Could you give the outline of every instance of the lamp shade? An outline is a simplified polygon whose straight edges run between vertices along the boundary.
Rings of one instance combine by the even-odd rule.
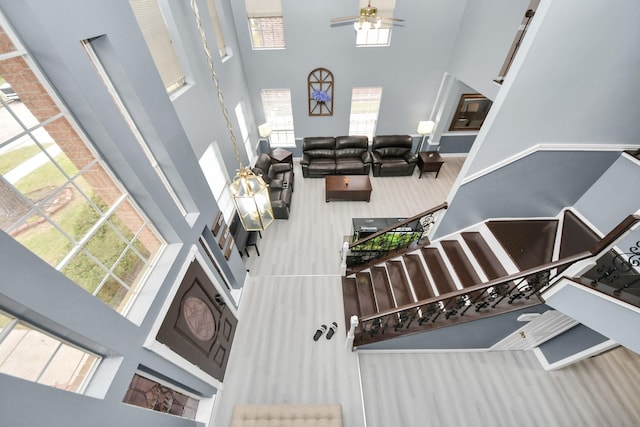
[[[259,126],[259,135],[264,138],[268,138],[271,135],[272,131],[272,126],[268,123],[264,123]]]
[[[435,122],[430,120],[428,121],[420,121],[417,128],[417,133],[421,135],[431,134],[432,133],[435,126]]]
[[[239,170],[234,179],[229,186],[232,197],[244,229],[250,231],[265,230],[274,220],[274,216],[270,200],[269,188],[261,177],[254,174],[250,169],[245,167]]]

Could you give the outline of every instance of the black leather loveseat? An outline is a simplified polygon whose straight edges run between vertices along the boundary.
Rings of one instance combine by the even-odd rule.
[[[417,156],[411,152],[413,140],[410,135],[381,135],[373,137],[372,149],[373,177],[396,176],[408,176],[412,175],[416,166]]]
[[[274,162],[268,154],[264,153],[258,157],[252,170],[257,175],[261,175],[265,181],[269,186],[272,209],[276,219],[288,219],[289,215],[294,184],[294,174],[290,163],[280,163]]]
[[[368,149],[368,138],[364,136],[341,136],[337,137],[304,137],[302,146],[303,154],[300,163],[304,177],[323,177],[327,175],[368,175],[371,167],[371,155]]]

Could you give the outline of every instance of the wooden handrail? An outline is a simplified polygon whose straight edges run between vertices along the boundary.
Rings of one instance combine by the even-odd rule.
[[[640,215],[630,214],[612,230],[606,235],[597,243],[594,246],[590,251],[591,255],[595,255],[600,252],[606,247],[610,245],[617,240],[629,229],[639,221],[640,221]]]
[[[368,236],[349,245],[349,249],[368,241],[373,239],[390,231],[396,228],[404,226],[425,216],[443,209],[445,209],[449,206],[447,202],[444,202],[439,205],[412,217],[404,220],[386,228],[378,231]]]
[[[539,273],[575,263],[594,256],[600,253],[616,241],[634,225],[640,221],[640,215],[633,215],[628,216],[589,250],[555,261],[551,262],[486,282],[465,288],[461,290],[451,292],[434,297],[380,312],[373,315],[358,318],[361,323],[419,307],[454,297],[463,295],[520,279]]]

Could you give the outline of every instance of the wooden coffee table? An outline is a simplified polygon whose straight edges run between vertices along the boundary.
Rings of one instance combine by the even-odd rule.
[[[331,175],[325,177],[325,202],[334,201],[365,201],[369,202],[372,189],[371,182],[368,175]]]

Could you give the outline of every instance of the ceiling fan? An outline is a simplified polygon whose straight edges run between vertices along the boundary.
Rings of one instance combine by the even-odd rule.
[[[368,5],[360,9],[360,14],[356,16],[350,16],[334,18],[329,21],[332,23],[336,23],[354,20],[354,28],[357,30],[364,29],[366,30],[374,28],[380,28],[384,21],[391,21],[402,22],[405,20],[396,18],[384,16],[379,16],[377,7],[371,5],[371,1],[369,0]]]

